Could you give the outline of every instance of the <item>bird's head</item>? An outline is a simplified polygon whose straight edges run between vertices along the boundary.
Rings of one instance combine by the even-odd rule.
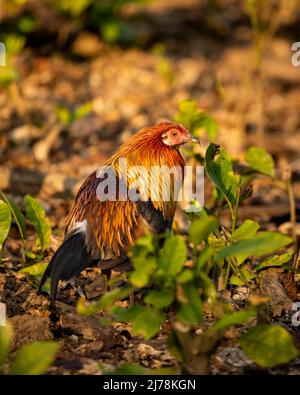
[[[170,147],[177,148],[182,145],[186,143],[194,142],[195,143],[199,143],[199,140],[192,135],[187,128],[182,125],[171,122],[163,122],[157,125],[160,132],[159,136],[163,144],[164,144]]]

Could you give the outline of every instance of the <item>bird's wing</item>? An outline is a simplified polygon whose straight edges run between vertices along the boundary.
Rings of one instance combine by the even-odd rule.
[[[171,229],[173,218],[164,218],[163,214],[155,208],[150,200],[146,201],[118,200],[114,201],[108,200],[104,200],[101,194],[104,188],[98,188],[106,179],[97,176],[95,171],[85,181],[78,192],[72,209],[67,219],[66,232],[66,238],[78,231],[85,232],[85,242],[88,251],[93,259],[106,260],[108,266],[108,261],[112,262],[116,259],[125,256],[136,238],[144,233],[144,224],[154,233],[162,233],[167,229]],[[120,184],[117,178],[117,193]]]

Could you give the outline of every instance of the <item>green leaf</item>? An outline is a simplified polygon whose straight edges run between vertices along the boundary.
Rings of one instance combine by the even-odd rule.
[[[243,239],[234,244],[226,246],[216,253],[216,259],[222,259],[226,257],[233,256],[238,256],[242,254],[245,256],[251,256],[258,257],[272,253],[279,249],[292,243],[293,239],[285,235],[275,232],[268,231],[266,232],[262,232],[250,238]]]
[[[37,278],[37,279],[41,279],[48,265],[48,263],[46,262],[39,262],[21,269],[17,272],[23,274],[28,274]]]
[[[218,125],[212,116],[204,112],[202,120],[199,126],[201,126],[205,131],[210,142],[214,143],[216,140],[218,133]]]
[[[74,112],[74,120],[78,120],[88,115],[92,110],[92,104],[91,102],[87,102],[82,105],[77,107]]]
[[[192,280],[193,280],[194,276],[193,271],[191,269],[185,268],[176,278],[176,282],[182,284],[186,283]]]
[[[213,216],[207,216],[206,218],[202,219],[198,219],[194,221],[193,222],[190,227],[189,233],[191,242],[195,245],[193,246],[198,246],[202,241],[207,240],[209,234],[213,232],[218,229],[218,220]]]
[[[10,374],[15,375],[39,375],[44,373],[47,369],[53,362],[57,353],[59,348],[59,344],[54,342],[48,341],[38,341],[22,347],[17,353],[16,358],[11,367]]]
[[[190,282],[182,285],[183,295],[185,302],[180,304],[178,311],[178,316],[179,320],[187,324],[191,325],[195,325],[201,323],[203,319],[203,308],[199,292],[194,283]]]
[[[155,254],[155,243],[154,239],[152,235],[148,235],[138,239],[134,245],[131,250],[131,259],[134,269],[134,270],[130,275],[130,280],[133,285],[137,287],[142,287],[147,285],[150,279],[151,274],[153,273],[157,266],[157,260]]]
[[[198,135],[198,129],[204,129],[207,135],[208,139],[212,142],[214,142],[217,136],[218,130],[218,126],[212,116],[206,112],[198,108],[197,102],[192,99],[180,101],[179,108],[179,112],[175,115],[174,119],[175,121],[184,125],[189,128],[192,134]]]
[[[42,252],[44,252],[48,246],[50,241],[51,231],[51,226],[49,221],[46,217],[45,210],[37,200],[27,194],[25,197],[25,205],[27,214],[30,221],[34,226],[39,240],[39,244]]]
[[[255,170],[259,171],[259,172],[270,176],[274,176],[275,169],[274,165],[274,161],[271,155],[266,151],[262,148],[256,147],[250,147],[247,151],[245,155],[245,159],[250,166]]]
[[[67,108],[60,106],[56,106],[55,111],[56,114],[60,122],[64,125],[69,125],[72,121],[72,114]]]
[[[246,322],[250,319],[254,317],[256,317],[257,313],[256,310],[246,310],[242,311],[239,311],[226,315],[216,322],[211,328],[212,331],[215,332],[223,330],[235,325],[240,325]]]
[[[237,204],[238,198],[238,192],[240,184],[240,177],[233,173],[232,163],[228,155],[224,149],[221,149],[219,154],[215,160],[216,151],[216,147],[214,144],[210,144],[206,151],[205,160],[205,169],[208,176],[215,185],[218,191],[220,199],[225,198],[231,208]]]
[[[175,297],[174,293],[170,290],[164,290],[158,291],[154,290],[149,292],[148,292],[144,299],[146,303],[150,304],[154,307],[160,309],[164,308],[168,306],[173,302]]]
[[[164,315],[159,311],[155,309],[150,307],[138,306],[134,306],[127,309],[124,309],[116,307],[111,311],[116,315],[116,319],[125,322],[132,322],[132,331],[133,335],[141,335],[147,340],[151,338],[160,330],[160,326],[164,319]]]
[[[13,335],[13,330],[11,325],[9,321],[7,321],[5,326],[0,326],[0,366],[5,360],[7,355],[12,341]]]
[[[248,332],[239,338],[239,343],[249,358],[259,365],[266,368],[271,368],[279,364],[283,364],[288,362],[295,358],[298,354],[298,351],[293,343],[291,335],[287,330],[280,326],[263,324],[255,327],[248,330]]]
[[[132,289],[131,287],[125,287],[123,288],[116,288],[108,292],[104,295],[97,301],[93,302],[88,302],[85,300],[80,299],[77,305],[77,311],[79,315],[85,316],[89,316],[101,310],[109,308],[118,300],[122,299],[128,296]]]
[[[1,200],[0,203],[0,251],[8,235],[11,226],[12,218],[11,212],[9,207],[8,204]]]
[[[234,240],[244,239],[245,238],[254,236],[258,230],[260,226],[257,222],[253,221],[254,220],[247,219],[240,227],[233,232],[231,239]]]
[[[183,268],[187,258],[187,249],[185,241],[181,236],[177,236],[171,235],[165,242],[162,250],[159,257],[159,268],[168,276],[174,276],[178,274]]]
[[[26,225],[25,218],[21,211],[14,201],[10,200],[4,193],[0,191],[0,195],[2,198],[8,205],[15,221],[17,225],[22,239],[25,240],[26,238]]]
[[[266,259],[258,265],[255,267],[256,271],[259,271],[265,268],[278,266],[282,266],[285,263],[291,260],[294,254],[294,252],[290,252],[280,255],[275,255],[270,257]]]

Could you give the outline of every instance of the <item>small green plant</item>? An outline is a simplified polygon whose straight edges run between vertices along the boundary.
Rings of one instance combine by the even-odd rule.
[[[199,109],[196,101],[192,99],[187,99],[189,100],[184,100],[179,103],[179,110],[173,119],[177,122],[180,123],[189,128],[192,134],[197,137],[203,137],[203,132],[206,133],[207,139],[211,142],[215,142],[218,134],[218,126],[216,122],[213,117],[204,110]]]
[[[34,227],[37,237],[35,252],[26,249],[26,220],[24,215],[14,201],[7,197],[4,193],[0,191],[0,252],[4,244],[4,243],[8,236],[12,223],[13,218],[19,230],[20,235],[23,242],[23,247],[25,255],[28,259],[36,261],[35,263],[39,263],[43,257],[45,252],[49,245],[51,234],[51,227],[49,219],[46,216],[45,211],[39,202],[34,198],[28,195],[24,198],[26,213],[28,220]]]
[[[78,106],[73,110],[69,110],[69,109],[63,106],[57,106],[56,109],[56,114],[59,120],[63,125],[68,126],[80,119],[83,118],[89,114],[92,110],[92,104],[91,102],[87,102],[83,104]]]

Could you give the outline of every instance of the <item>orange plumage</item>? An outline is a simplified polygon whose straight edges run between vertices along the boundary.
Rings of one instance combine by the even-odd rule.
[[[73,206],[66,222],[65,239],[63,243],[51,260],[42,279],[41,285],[51,276],[51,298],[54,303],[58,283],[60,279],[68,280],[85,268],[96,264],[103,270],[126,271],[130,269],[130,261],[127,254],[134,241],[148,229],[157,233],[161,233],[171,228],[176,206],[175,194],[183,173],[184,161],[178,149],[180,145],[194,140],[187,129],[182,126],[169,122],[164,122],[155,126],[143,129],[135,134],[109,159],[103,165],[101,169],[112,168],[116,175],[116,191],[120,193],[121,185],[126,186],[126,192],[136,190],[139,194],[139,198],[136,202],[129,199],[125,200],[116,193],[116,201],[98,199],[98,189],[106,180],[102,173],[93,172],[85,181],[78,192]],[[175,169],[170,180],[170,192],[168,201],[161,197],[165,182],[163,176],[169,169]],[[151,182],[155,176],[158,183]],[[153,176],[149,183],[149,174]],[[127,167],[122,167],[125,160]]]

